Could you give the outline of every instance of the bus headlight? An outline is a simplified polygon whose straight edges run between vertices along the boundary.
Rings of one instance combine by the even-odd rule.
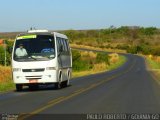
[[[56,68],[54,67],[47,67],[46,70],[56,70]]]
[[[21,68],[13,68],[13,72],[20,72],[21,70]]]

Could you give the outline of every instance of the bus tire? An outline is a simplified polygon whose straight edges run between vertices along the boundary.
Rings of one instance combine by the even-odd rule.
[[[70,72],[68,72],[68,76],[66,81],[63,82],[63,87],[68,87],[70,84]]]
[[[16,91],[22,91],[23,87],[23,85],[21,84],[16,84]]]
[[[65,85],[66,87],[70,85],[70,72],[68,72],[67,82],[66,80]]]
[[[62,82],[61,84],[62,78],[62,74],[60,72],[59,79],[58,81],[60,82],[55,83],[55,89],[61,89],[62,87]]]
[[[57,82],[59,83],[55,83],[55,89],[60,89],[61,87],[61,83]]]

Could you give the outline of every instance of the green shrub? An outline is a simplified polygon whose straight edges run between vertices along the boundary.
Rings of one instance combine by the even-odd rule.
[[[0,46],[0,63],[1,65],[5,65],[5,54],[4,47]],[[11,54],[8,53],[10,52],[6,52],[6,65],[10,65],[11,63]]]
[[[11,41],[5,40],[6,46],[7,44],[6,51],[6,65],[8,65],[8,67],[11,63],[11,51],[14,41]],[[5,65],[5,50],[3,46],[0,46],[0,63],[1,65]]]
[[[78,61],[80,61],[81,57],[81,56],[80,52],[76,50],[72,50],[72,58],[73,62]]]
[[[132,46],[127,49],[127,53],[137,54],[138,50],[137,52],[137,46]]]
[[[156,56],[160,56],[160,47],[155,47],[151,49],[151,54]]]
[[[83,60],[81,59],[81,55],[79,51],[75,50],[73,50],[72,53],[73,66],[73,70],[77,71],[81,71],[90,69],[91,68],[91,64],[90,66],[89,61]]]
[[[115,47],[118,49],[126,50],[130,47],[129,46],[125,44],[121,45],[119,44]]]
[[[73,64],[73,70],[78,71],[83,71],[88,70],[92,68],[92,65],[88,63],[90,62],[83,60],[79,60],[81,61],[74,61]]]
[[[14,41],[10,41],[6,40],[7,47],[7,51],[10,55],[13,47]]]
[[[140,46],[139,47],[142,53],[146,55],[151,54],[151,47],[147,45],[143,44]]]
[[[153,52],[151,47],[150,46],[145,44],[140,44],[142,45],[132,46],[127,49],[128,54],[129,53],[136,54],[138,53],[141,53],[147,55],[152,53]]]
[[[158,30],[156,29],[158,28],[152,27],[146,27],[148,28],[143,28],[142,31],[142,33],[149,36],[152,35],[156,34]]]
[[[93,64],[91,60],[89,59],[85,60],[87,59],[82,59],[82,57],[79,51],[75,50],[73,50],[72,53],[73,67],[72,67],[74,71],[83,71],[88,70],[93,68]]]
[[[97,53],[96,62],[96,63],[100,63],[104,62],[109,65],[110,63],[109,64],[109,59],[108,54],[104,53],[99,53],[101,52]]]

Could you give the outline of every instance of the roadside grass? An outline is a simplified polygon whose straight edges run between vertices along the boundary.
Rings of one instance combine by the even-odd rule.
[[[147,57],[147,60],[149,65],[151,69],[160,69],[160,62],[156,61],[156,59],[152,59]]]
[[[124,64],[127,60],[128,59],[124,56],[120,55],[119,57],[119,61],[117,62],[111,63],[111,64],[108,68],[108,70],[113,70],[118,68]]]
[[[160,83],[160,65],[159,56],[157,56],[159,57],[155,56],[151,58],[147,56],[144,57],[146,58],[148,67],[152,73],[156,76],[157,79]]]
[[[0,92],[7,91],[15,89],[15,86],[12,80],[11,72],[11,68],[9,67],[0,66]]]
[[[9,82],[1,83],[0,84],[0,92],[3,92],[13,90],[15,89],[15,84],[11,81],[7,81]]]
[[[5,67],[0,65],[0,84],[2,82],[6,82],[11,79],[11,76],[8,75],[11,75],[11,68],[9,67]]]
[[[99,73],[109,71],[116,69],[120,67],[126,62],[127,58],[124,56],[120,55],[119,58],[120,59],[116,62],[113,62],[109,65],[107,65],[104,63],[95,64],[93,68],[94,69],[83,71],[73,71],[72,76],[74,78],[83,76],[88,75]]]

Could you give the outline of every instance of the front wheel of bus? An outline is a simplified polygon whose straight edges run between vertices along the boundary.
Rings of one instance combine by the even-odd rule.
[[[62,86],[61,82],[62,80],[62,75],[60,74],[59,78],[59,82],[55,83],[55,89],[60,89]]]
[[[16,84],[16,90],[18,91],[22,91],[23,86],[20,84]]]

